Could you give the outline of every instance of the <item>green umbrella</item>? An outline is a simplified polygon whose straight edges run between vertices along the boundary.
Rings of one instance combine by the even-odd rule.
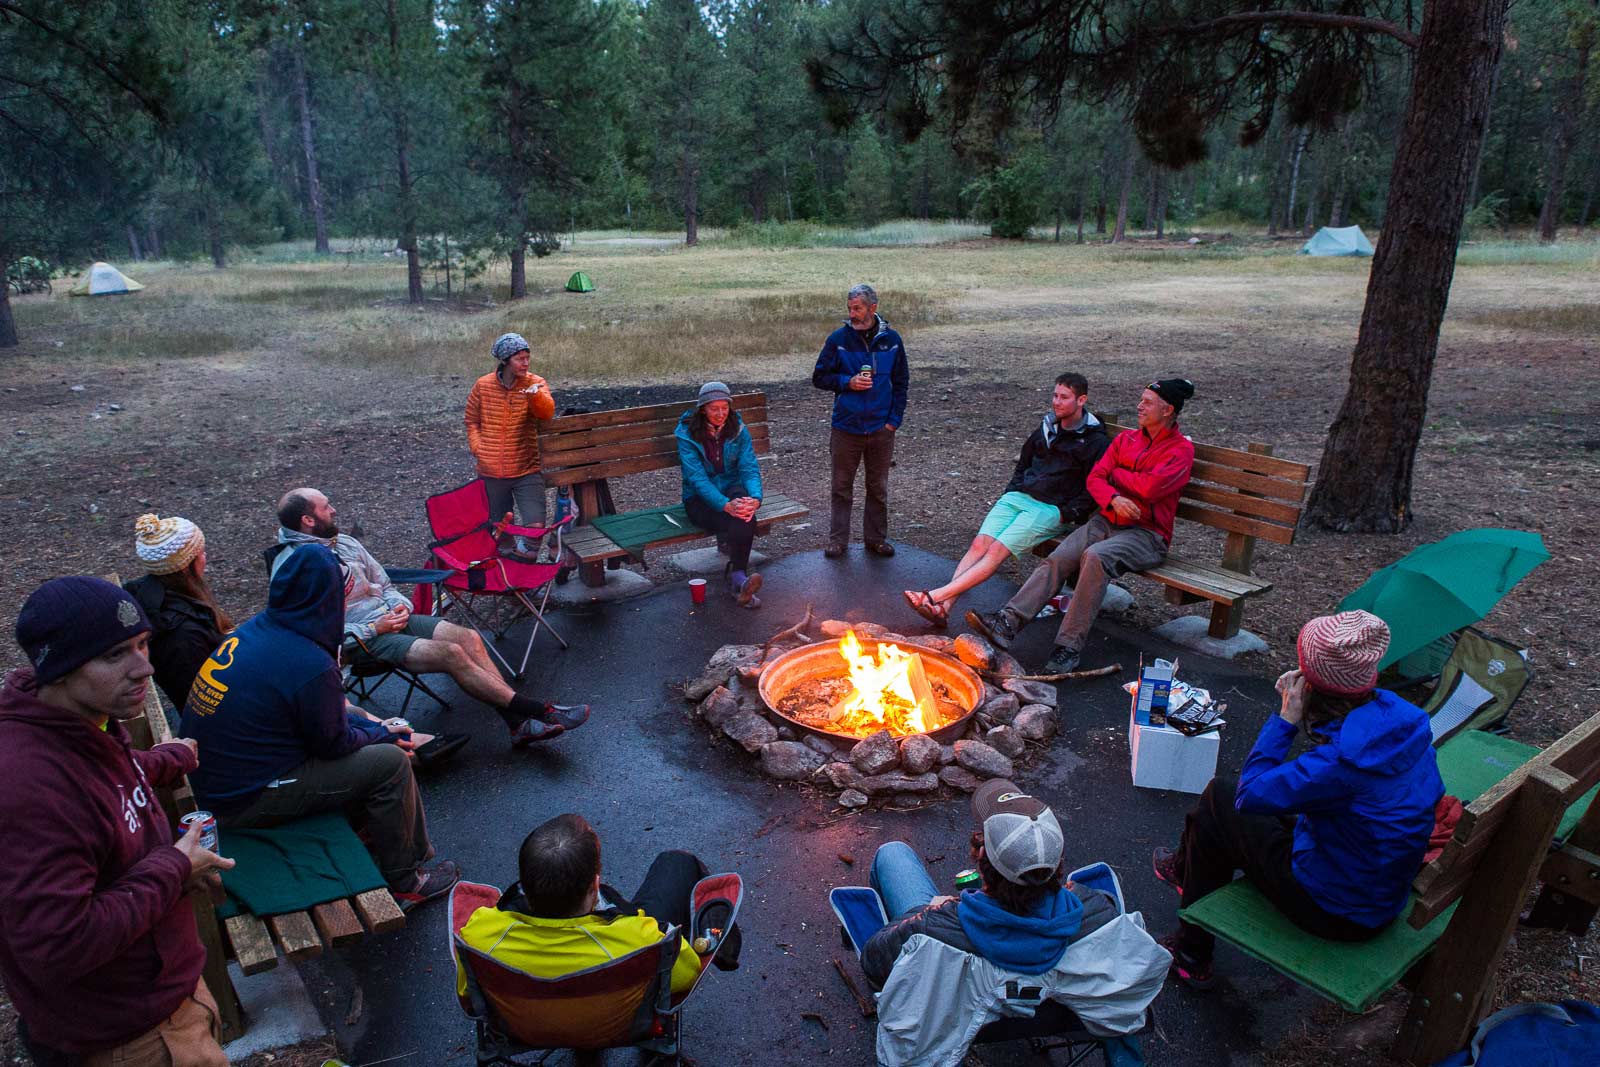
[[[1523,578],[1550,555],[1537,533],[1497,528],[1480,528],[1462,531],[1416,549],[1397,562],[1378,571],[1339,604],[1339,610],[1366,610],[1384,619],[1391,629],[1391,644],[1379,667],[1385,667],[1441,636],[1480,620]]]

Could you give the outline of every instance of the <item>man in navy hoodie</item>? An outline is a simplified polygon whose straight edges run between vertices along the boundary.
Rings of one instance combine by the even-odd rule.
[[[201,977],[206,955],[197,933],[187,890],[234,863],[200,847],[198,823],[176,842],[153,790],[174,783],[197,766],[193,742],[176,741],[136,751],[122,723],[140,717],[154,671],[147,656],[151,626],[131,595],[103,579],[75,575],[46,582],[27,599],[16,621],[16,639],[32,665],[6,674],[0,697],[0,844],[0,975],[19,1016],[19,1036],[38,1067],[99,1063],[226,1067],[218,1041],[217,1008]]]
[[[832,462],[830,531],[825,556],[838,559],[849,542],[854,483],[857,469],[866,463],[863,540],[868,551],[881,556],[893,556],[894,548],[888,541],[888,483],[895,437],[906,409],[909,380],[907,359],[902,339],[877,313],[877,295],[871,286],[859,283],[847,292],[848,320],[827,338],[817,359],[812,380],[815,387],[835,393],[830,444]]]
[[[182,716],[182,733],[198,742],[203,764],[191,780],[198,795],[224,826],[269,827],[323,811],[344,810],[360,818],[377,865],[402,909],[445,894],[460,876],[450,861],[424,866],[432,856],[423,807],[407,751],[409,729],[396,721],[386,725],[346,706],[337,657],[343,634],[344,586],[339,559],[323,545],[307,545],[292,553],[272,576],[267,609],[244,623],[219,646],[198,673]]]

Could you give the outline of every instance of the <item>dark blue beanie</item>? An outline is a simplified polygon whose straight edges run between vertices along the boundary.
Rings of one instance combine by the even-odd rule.
[[[152,629],[137,601],[120,587],[98,577],[70,576],[46,581],[27,598],[16,621],[16,640],[32,663],[38,685],[50,684],[124,641]]]

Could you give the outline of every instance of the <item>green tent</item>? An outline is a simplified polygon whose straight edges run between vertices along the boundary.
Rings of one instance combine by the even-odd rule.
[[[595,291],[595,287],[592,281],[586,273],[580,270],[573,273],[566,284],[566,290],[570,292],[586,293]]]
[[[1373,246],[1358,226],[1339,227],[1322,227],[1302,248],[1299,253],[1314,256],[1371,256],[1374,252]]]

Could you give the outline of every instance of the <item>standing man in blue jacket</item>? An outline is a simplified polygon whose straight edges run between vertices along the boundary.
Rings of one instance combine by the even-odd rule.
[[[344,586],[339,559],[324,545],[306,545],[289,554],[270,580],[268,607],[229,635],[199,670],[182,715],[182,736],[196,740],[202,759],[190,779],[200,799],[224,827],[270,827],[324,811],[343,811],[359,819],[378,867],[402,910],[445,894],[460,876],[453,862],[434,862],[422,802],[409,758],[410,728],[400,719],[379,722],[346,705],[337,658],[343,635]]]
[[[827,338],[817,360],[812,380],[815,387],[835,393],[830,446],[832,459],[830,532],[825,556],[839,559],[849,541],[854,484],[857,470],[865,462],[864,544],[868,551],[881,556],[894,556],[894,548],[888,541],[888,482],[896,433],[904,417],[910,380],[907,358],[901,337],[877,314],[878,298],[872,286],[858,283],[847,292],[848,321]]]

